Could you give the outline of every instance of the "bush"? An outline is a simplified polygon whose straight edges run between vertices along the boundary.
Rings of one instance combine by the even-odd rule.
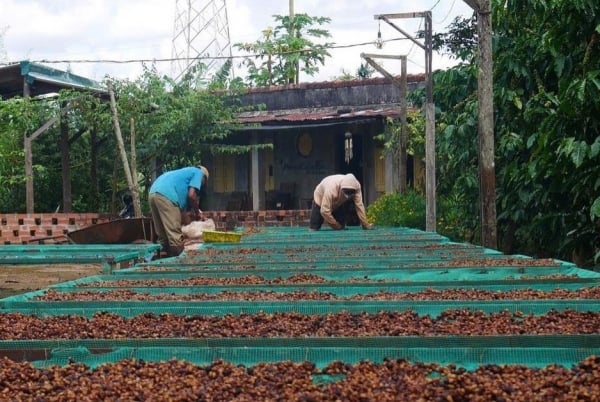
[[[426,221],[425,217],[426,203],[425,196],[413,190],[410,190],[404,194],[396,193],[392,193],[383,195],[368,207],[367,212],[368,220],[378,226],[401,226],[414,228],[424,230]]]
[[[413,190],[410,190],[404,194],[394,193],[383,195],[368,207],[367,212],[368,219],[377,226],[408,227],[422,230],[426,230],[426,196]],[[474,231],[477,226],[477,215],[472,211],[468,209],[469,203],[460,197],[453,197],[446,199],[437,199],[436,232],[455,241],[463,241],[474,242]]]

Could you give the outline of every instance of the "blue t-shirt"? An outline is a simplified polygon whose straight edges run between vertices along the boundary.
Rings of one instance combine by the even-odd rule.
[[[187,209],[188,205],[188,188],[192,187],[200,191],[202,185],[203,175],[202,170],[196,167],[186,167],[179,169],[165,172],[156,178],[149,191],[150,194],[159,193],[177,205],[182,209]]]

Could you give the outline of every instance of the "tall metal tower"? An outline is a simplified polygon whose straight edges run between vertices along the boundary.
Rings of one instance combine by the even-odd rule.
[[[174,31],[172,46],[172,67],[173,77],[177,81],[193,66],[200,62],[207,66],[207,76],[212,76],[226,62],[227,58],[232,57],[228,23],[226,0],[176,0]]]

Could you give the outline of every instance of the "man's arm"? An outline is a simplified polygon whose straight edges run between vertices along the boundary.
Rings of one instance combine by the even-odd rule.
[[[322,200],[321,209],[320,207],[321,214],[325,222],[331,227],[336,230],[342,229],[342,225],[335,219],[333,215],[331,206],[333,202],[330,195],[326,192],[323,196]]]
[[[366,214],[365,208],[362,200],[362,196],[361,191],[357,191],[354,196],[353,200],[355,205],[355,209],[359,220],[363,229],[373,229],[373,225],[369,223]]]
[[[201,218],[201,212],[199,208],[199,190],[195,188],[190,186],[189,188],[188,186],[188,191],[189,209],[197,221]]]

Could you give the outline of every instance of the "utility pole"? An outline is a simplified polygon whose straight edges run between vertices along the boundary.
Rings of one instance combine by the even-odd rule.
[[[495,176],[495,159],[493,99],[493,76],[491,0],[463,0],[477,13],[478,29],[478,111],[479,165],[480,197],[481,239],[483,247],[497,249],[496,183]]]
[[[432,58],[432,15],[430,10],[425,12],[403,13],[375,15],[375,19],[384,21],[404,35],[425,51],[426,98],[425,109],[425,121],[426,141],[425,147],[426,157],[425,167],[426,173],[426,230],[436,232],[436,190],[435,157],[435,109],[433,101]],[[425,42],[421,43],[392,22],[391,19],[396,19],[398,18],[423,18],[425,22]]]

